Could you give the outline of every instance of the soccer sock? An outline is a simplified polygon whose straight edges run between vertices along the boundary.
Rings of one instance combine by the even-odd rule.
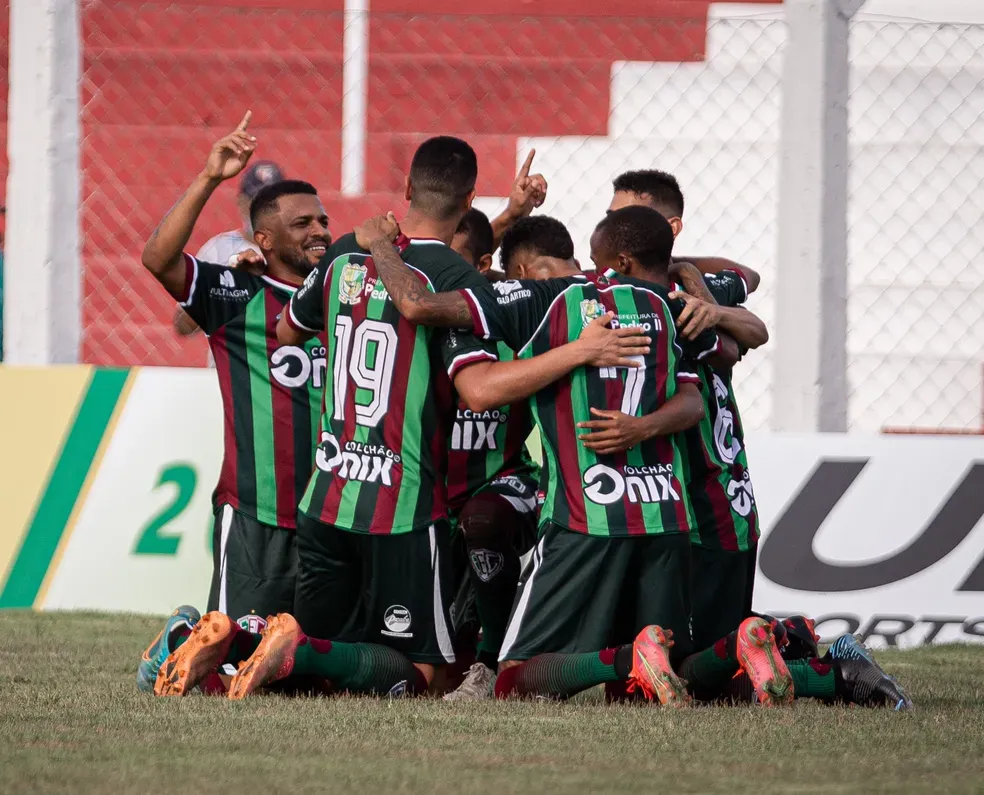
[[[253,653],[259,645],[263,635],[256,633],[251,633],[237,626],[237,630],[223,664],[239,665],[237,664],[248,659]]]
[[[313,675],[328,679],[337,690],[378,695],[398,695],[424,693],[427,689],[427,683],[423,675],[406,657],[395,650],[385,646],[363,643],[348,644],[310,638],[304,636],[296,650],[293,674],[298,675]]]
[[[753,703],[757,700],[751,680],[747,673],[743,672],[733,677],[723,684],[719,691],[719,700],[728,701],[735,703]]]
[[[594,686],[627,679],[631,670],[632,660],[632,644],[593,653],[567,654],[556,653],[539,655],[519,665],[504,669],[496,679],[495,694],[497,698],[506,698],[514,693],[520,696],[537,695],[559,697],[569,696]]]
[[[809,660],[787,660],[786,664],[793,681],[795,697],[813,697],[831,703],[835,697],[835,674],[833,668],[818,659],[814,658]]]
[[[475,592],[475,604],[482,631],[482,638],[477,651],[477,660],[491,669],[496,670],[500,650],[504,639],[520,576],[520,562],[512,541],[513,528],[509,524],[515,522],[515,511],[501,496],[490,493],[480,493],[467,502],[461,512],[460,521],[469,559],[470,576]]]
[[[739,671],[740,667],[737,655],[737,629],[715,643],[712,647],[691,655],[684,660],[678,671],[699,699],[717,697],[721,687]]]

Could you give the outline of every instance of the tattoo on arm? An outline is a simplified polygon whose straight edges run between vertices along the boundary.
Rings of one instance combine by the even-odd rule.
[[[680,269],[679,276],[686,292],[710,304],[716,304],[718,303],[707,287],[702,275],[697,269],[692,267]]]
[[[388,240],[382,239],[371,243],[370,252],[380,277],[398,311],[411,322],[424,325],[469,329],[473,326],[470,312],[464,299],[455,292],[431,293],[402,260],[393,245]]]

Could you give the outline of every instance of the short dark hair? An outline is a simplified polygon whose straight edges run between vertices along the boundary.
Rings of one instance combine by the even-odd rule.
[[[475,208],[471,208],[460,221],[454,235],[466,235],[466,246],[477,262],[484,256],[493,252],[494,248],[494,234],[488,217],[481,211]]]
[[[409,175],[414,189],[411,203],[435,218],[444,219],[452,216],[461,203],[475,188],[478,168],[476,154],[470,145],[462,139],[450,136],[437,136],[427,140],[419,146],[412,160]]]
[[[549,216],[541,215],[534,215],[520,219],[506,231],[501,244],[500,255],[503,268],[508,267],[512,258],[521,250],[528,250],[539,256],[552,257],[563,260],[571,260],[574,256],[574,244],[569,232],[562,222]]]
[[[626,207],[609,213],[597,226],[596,232],[601,234],[606,246],[614,253],[619,254],[623,253],[631,255],[646,269],[655,269],[666,268],[670,265],[674,239],[673,231],[668,222],[660,213],[648,207],[639,205]]]
[[[263,186],[253,199],[250,205],[250,221],[252,228],[256,228],[258,218],[269,211],[277,209],[278,200],[283,196],[300,194],[317,195],[317,189],[308,182],[297,180],[284,180]]]
[[[682,217],[684,210],[684,198],[677,179],[669,173],[657,170],[640,170],[626,172],[618,176],[613,182],[614,192],[627,192],[650,197],[654,204],[664,207],[673,215]]]

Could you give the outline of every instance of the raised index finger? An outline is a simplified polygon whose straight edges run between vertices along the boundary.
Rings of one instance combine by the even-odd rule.
[[[529,176],[529,173],[536,150],[535,149],[531,149],[519,171],[518,178],[520,179],[524,179]]]
[[[237,132],[245,132],[250,121],[252,112],[248,109],[240,123],[236,129]]]

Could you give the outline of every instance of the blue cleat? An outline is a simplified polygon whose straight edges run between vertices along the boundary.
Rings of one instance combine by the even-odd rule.
[[[858,638],[851,634],[844,634],[836,639],[829,648],[825,659],[838,664],[839,681],[843,689],[844,700],[863,705],[890,707],[897,711],[910,710],[913,705],[905,690],[894,677],[888,675],[875,660],[873,654]]]
[[[176,631],[184,629],[191,630],[199,621],[201,616],[198,610],[192,606],[184,605],[177,608],[168,619],[163,629],[158,634],[148,648],[143,652],[137,673],[137,686],[140,691],[153,693],[158,671],[165,660],[174,649],[174,644],[177,640]]]

